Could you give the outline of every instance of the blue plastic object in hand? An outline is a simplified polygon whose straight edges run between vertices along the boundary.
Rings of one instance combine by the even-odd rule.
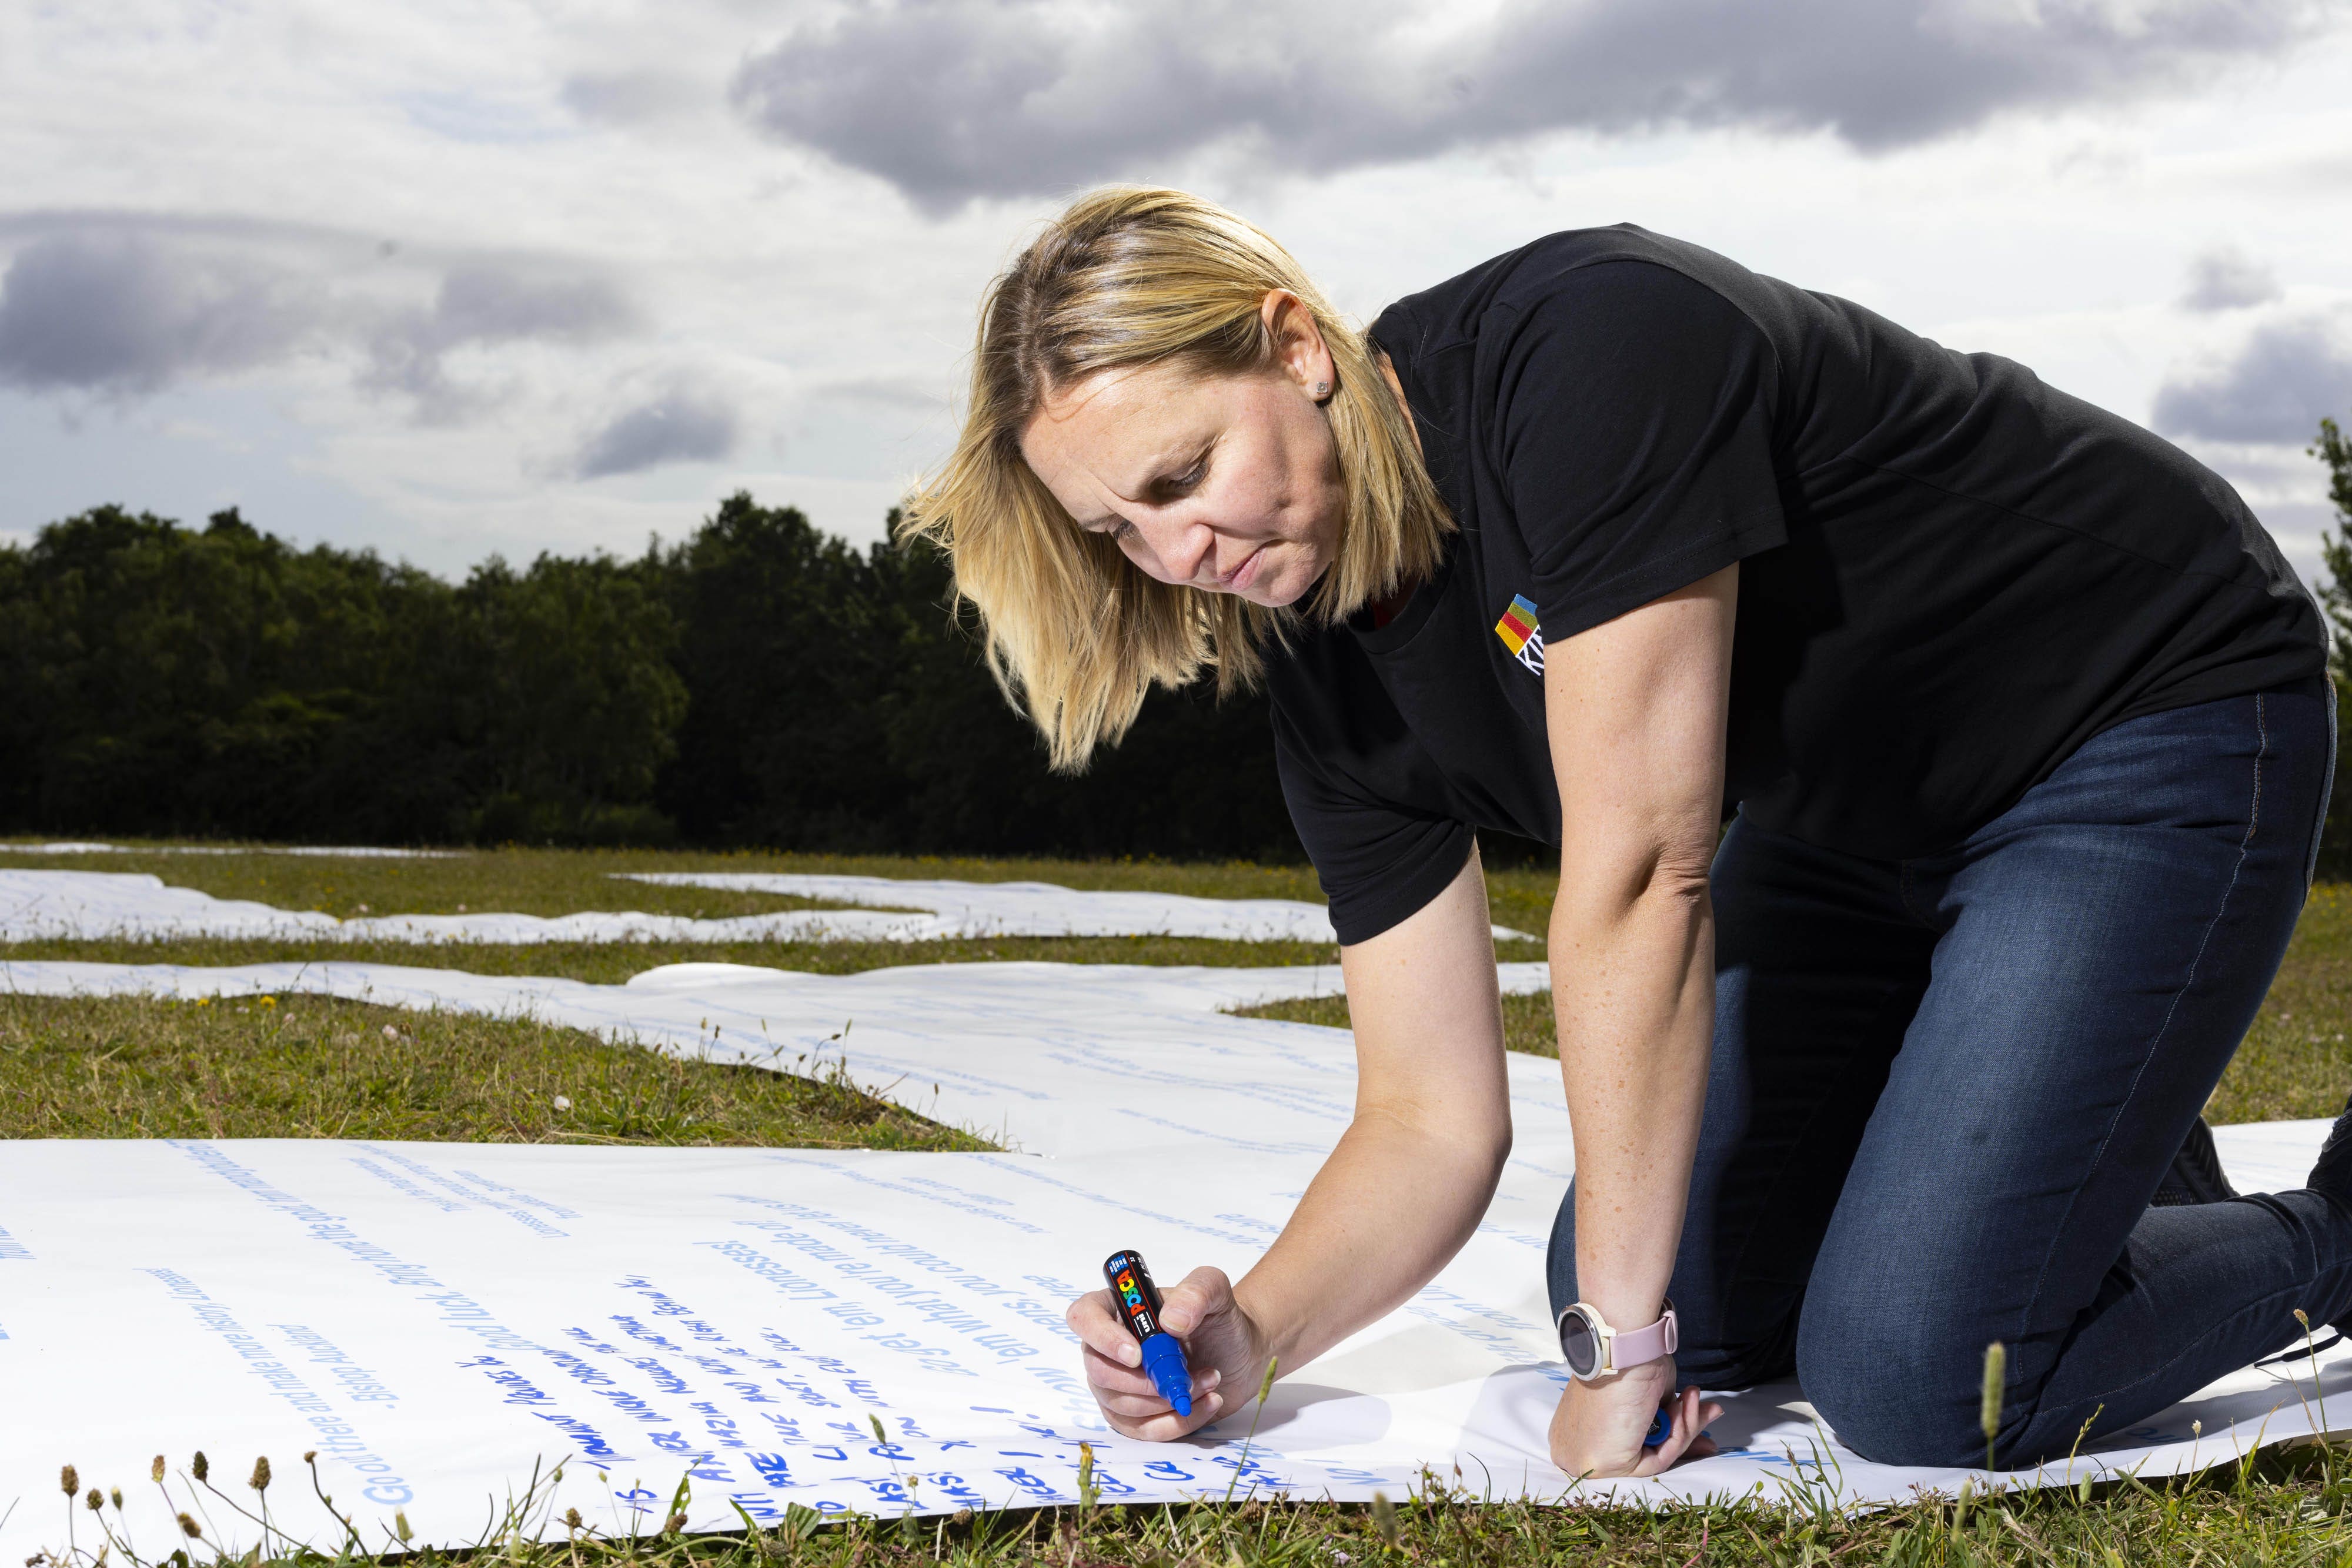
[[[1159,1391],[1181,1416],[1191,1416],[1190,1370],[1179,1341],[1160,1325],[1160,1298],[1139,1252],[1126,1249],[1107,1259],[1103,1269],[1118,1312],[1140,1346],[1142,1366]]]
[[[1654,1448],[1663,1445],[1672,1433],[1672,1420],[1667,1408],[1662,1406],[1654,1415],[1652,1426],[1643,1446]]]
[[[1173,1336],[1163,1331],[1150,1335],[1140,1342],[1142,1365],[1163,1397],[1168,1400],[1180,1416],[1189,1417],[1192,1411],[1189,1389],[1191,1375],[1181,1345]]]

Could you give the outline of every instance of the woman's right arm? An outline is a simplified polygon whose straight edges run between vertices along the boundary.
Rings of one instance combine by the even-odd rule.
[[[1215,1269],[1201,1268],[1164,1293],[1163,1323],[1185,1341],[1195,1380],[1194,1416],[1178,1418],[1139,1368],[1139,1350],[1112,1312],[1108,1292],[1094,1292],[1072,1305],[1067,1319],[1084,1342],[1087,1378],[1113,1428],[1134,1437],[1171,1439],[1242,1406],[1254,1395],[1270,1356],[1291,1372],[1411,1298],[1454,1256],[1485,1214],[1510,1145],[1510,1123],[1490,913],[1475,852],[1443,894],[1393,929],[1341,951],[1360,1070],[1353,1120],[1271,1248],[1237,1284]]]

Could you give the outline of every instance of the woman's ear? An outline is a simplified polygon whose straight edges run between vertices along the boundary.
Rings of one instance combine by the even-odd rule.
[[[1327,401],[1338,380],[1334,360],[1313,313],[1294,292],[1279,288],[1268,291],[1261,304],[1262,330],[1272,347],[1275,361],[1305,393],[1318,403]]]

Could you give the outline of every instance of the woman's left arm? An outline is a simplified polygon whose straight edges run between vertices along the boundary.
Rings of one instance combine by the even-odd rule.
[[[1714,930],[1707,874],[1719,831],[1738,565],[1546,649],[1547,722],[1561,804],[1561,880],[1548,936],[1560,1057],[1575,1145],[1578,1290],[1612,1327],[1636,1330],[1658,1318],[1677,1249],[1705,1095],[1713,1028]],[[1553,1457],[1570,1474],[1650,1474],[1675,1461],[1710,1416],[1689,1390],[1680,1399],[1674,1436],[1655,1451],[1641,1448],[1652,1412],[1675,1388],[1671,1359],[1568,1388],[1551,1430]]]

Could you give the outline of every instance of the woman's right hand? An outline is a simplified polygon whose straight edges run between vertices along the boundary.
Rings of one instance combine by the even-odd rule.
[[[1108,1289],[1081,1297],[1067,1309],[1065,1319],[1081,1341],[1087,1381],[1111,1427],[1121,1435],[1144,1440],[1165,1441],[1181,1437],[1240,1406],[1255,1395],[1269,1357],[1261,1334],[1236,1301],[1228,1277],[1219,1269],[1202,1266],[1162,1292],[1161,1325],[1182,1343],[1192,1377],[1192,1415],[1181,1417],[1160,1395],[1141,1365],[1140,1347],[1115,1309]]]
[[[1703,1400],[1696,1385],[1676,1386],[1675,1360],[1667,1355],[1591,1383],[1570,1382],[1564,1390],[1549,1427],[1549,1441],[1553,1462],[1568,1474],[1580,1479],[1656,1475],[1678,1462],[1712,1456],[1717,1449],[1704,1429],[1723,1414],[1722,1405]],[[1661,1407],[1671,1409],[1671,1431],[1656,1448],[1646,1447],[1643,1440]]]

